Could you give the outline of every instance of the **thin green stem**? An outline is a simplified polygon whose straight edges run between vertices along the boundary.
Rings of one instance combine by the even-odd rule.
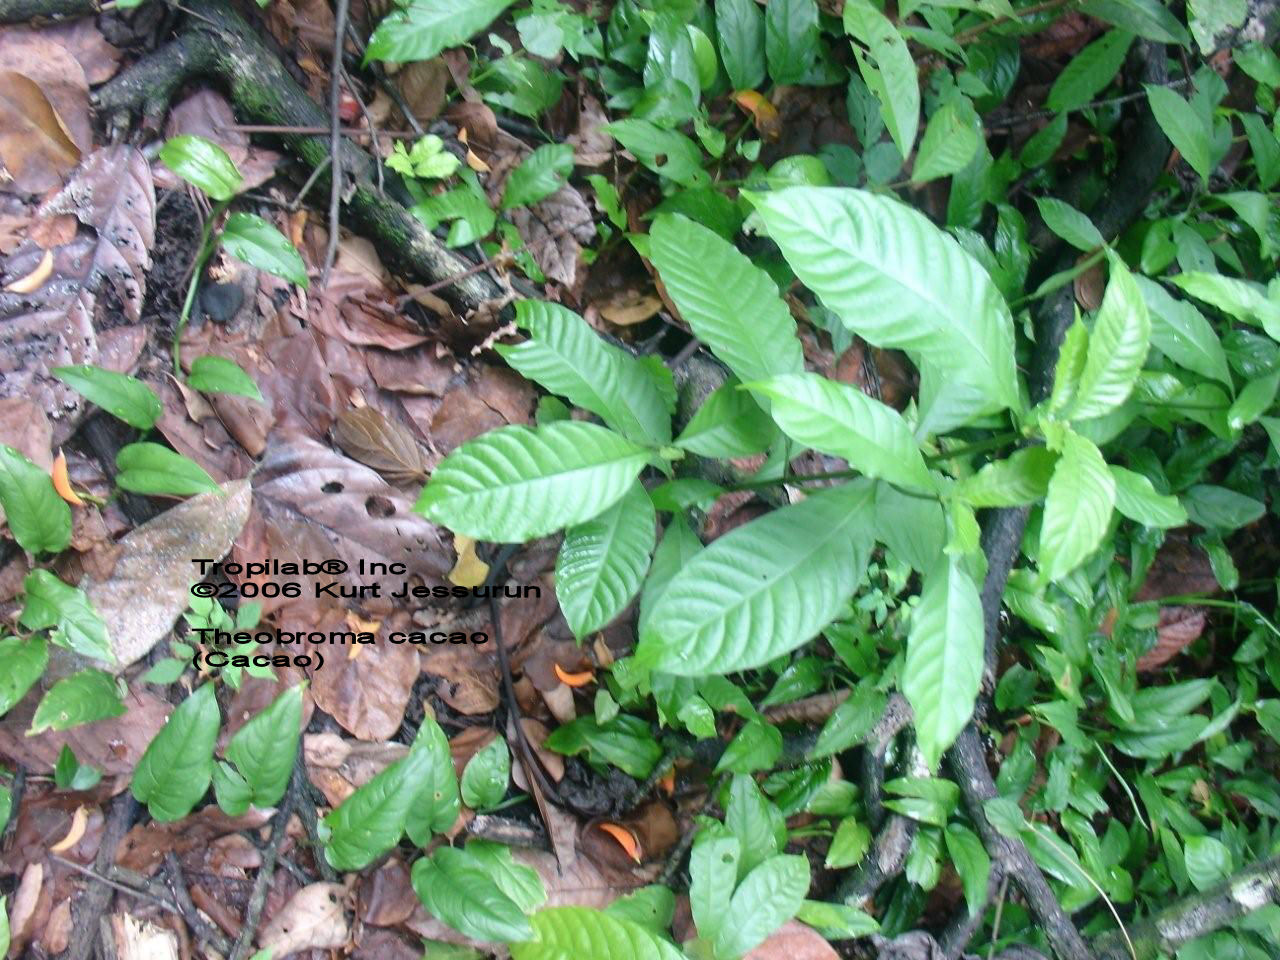
[[[202,229],[199,250],[193,263],[191,275],[185,299],[175,327],[172,353],[174,377],[181,382],[183,378],[180,357],[180,342],[189,318],[204,267],[216,249],[218,239],[214,232],[214,225],[231,201],[225,199],[214,206]]]

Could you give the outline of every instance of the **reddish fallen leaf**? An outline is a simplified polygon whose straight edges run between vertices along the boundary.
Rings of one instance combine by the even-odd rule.
[[[1207,613],[1201,608],[1186,606],[1160,607],[1156,644],[1137,661],[1136,668],[1139,672],[1154,670],[1168,662],[1184,649],[1196,641],[1203,633],[1207,623]]]
[[[643,859],[639,844],[634,834],[628,829],[618,824],[609,822],[597,823],[597,827],[615,840],[622,848],[630,858],[634,860],[638,865]]]
[[[53,486],[58,495],[68,503],[75,506],[83,506],[84,502],[71,487],[65,454],[60,450],[51,468],[51,477]]]
[[[839,955],[823,937],[811,928],[793,920],[785,924],[744,957],[744,960],[839,960]]]
[[[577,673],[571,673],[565,672],[557,662],[553,666],[554,673],[560,681],[570,687],[578,688],[585,686],[594,680],[594,675],[590,670]]]

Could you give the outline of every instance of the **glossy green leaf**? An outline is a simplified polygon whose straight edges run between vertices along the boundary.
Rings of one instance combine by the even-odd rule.
[[[1243,322],[1261,325],[1273,339],[1280,340],[1280,302],[1270,299],[1265,289],[1261,285],[1247,281],[1199,271],[1187,271],[1170,278],[1171,282],[1192,296],[1212,305],[1223,312]]]
[[[1086,0],[1080,7],[1081,12],[1121,27],[1137,35],[1159,43],[1168,43],[1188,46],[1191,40],[1187,31],[1161,0]]]
[[[787,838],[785,818],[775,804],[765,797],[753,778],[747,775],[738,774],[730,781],[728,802],[725,811],[725,825],[739,841],[738,879],[742,878],[759,864],[778,853],[785,846]]]
[[[725,771],[744,774],[772,768],[782,753],[782,736],[778,728],[762,720],[753,719],[744,725],[726,747],[714,770],[717,774]]]
[[[961,879],[970,916],[975,916],[985,908],[988,902],[988,887],[990,876],[991,860],[979,837],[966,827],[954,823],[948,825],[944,833],[948,853]]]
[[[1087,216],[1064,201],[1051,197],[1036,197],[1036,203],[1046,226],[1058,236],[1077,249],[1088,252],[1106,244],[1104,238]]]
[[[19,702],[43,674],[48,662],[48,651],[45,639],[38,636],[23,638],[16,636],[0,637],[0,662],[6,666],[0,674],[0,717],[6,713]]]
[[[436,850],[432,857],[418,860],[413,866],[411,874],[413,888],[430,913],[464,935],[478,940],[506,942],[529,940],[535,936],[529,920],[514,901],[502,891],[481,862],[463,850],[445,846]]]
[[[900,777],[885,783],[884,790],[891,798],[885,801],[886,807],[917,821],[933,826],[944,827],[959,801],[960,791],[957,785],[950,780],[932,777]]]
[[[261,392],[254,381],[234,362],[221,356],[207,354],[197,358],[193,363],[186,382],[191,387],[204,393],[221,393],[237,395],[264,402]]]
[[[253,802],[253,789],[241,774],[230,764],[224,761],[217,761],[214,766],[211,779],[218,807],[229,817],[240,817],[248,811]]]
[[[816,0],[776,0],[765,7],[765,51],[770,77],[775,85],[795,84],[802,82],[814,61],[819,37],[819,11]]]
[[[1048,109],[1056,111],[1074,110],[1084,106],[1111,83],[1123,64],[1134,38],[1127,30],[1111,30],[1084,47],[1056,77],[1050,90],[1046,103]]]
[[[474,862],[484,869],[500,890],[524,912],[529,913],[543,905],[548,897],[539,873],[531,867],[515,862],[511,847],[502,844],[473,837],[466,842],[465,853]]]
[[[1235,431],[1255,422],[1274,405],[1280,384],[1280,370],[1267,376],[1255,378],[1246,383],[1229,409],[1227,414],[1228,426]]]
[[[459,815],[461,803],[459,785],[446,736],[436,720],[428,712],[424,717],[415,739],[415,748],[426,753],[430,761],[429,770],[424,774],[421,789],[407,816],[405,830],[411,841],[419,847],[426,848],[434,834],[443,833],[453,826]]]
[[[116,660],[105,623],[92,605],[84,591],[65,583],[45,569],[35,569],[24,580],[24,605],[20,618],[21,624],[31,630],[52,629],[51,639],[55,644],[66,647],[84,656],[112,663]]]
[[[835,904],[823,901],[806,900],[796,914],[797,919],[819,930],[821,934],[829,940],[854,939],[870,936],[880,931],[880,925],[874,918],[862,911],[844,904]]]
[[[139,380],[131,376],[87,365],[52,368],[53,375],[101,408],[129,425],[145,431],[150,429],[163,412],[162,404],[154,392]]]
[[[160,150],[158,156],[162,163],[184,180],[198,188],[215,201],[229,201],[240,189],[242,177],[233,161],[221,146],[200,136],[186,134],[170,138]]]
[[[466,805],[476,810],[486,810],[497,806],[506,795],[510,774],[510,754],[505,740],[496,736],[489,744],[474,754],[465,767],[461,779],[461,798]]]
[[[693,331],[744,382],[766,379],[775,374],[802,372],[803,356],[794,320],[771,278],[719,235],[680,215],[663,215],[654,220],[650,233],[650,256],[670,296]]]
[[[487,541],[523,542],[593,518],[618,501],[625,494],[650,458],[650,452],[599,425],[563,420],[534,429],[513,425],[490,431],[462,445],[437,465],[414,510],[454,531]]]
[[[925,576],[919,604],[913,612],[901,682],[902,691],[913,707],[918,746],[932,769],[971,717],[981,680],[984,644],[983,617],[978,588],[958,557],[942,557]]]
[[[511,172],[504,186],[501,206],[503,210],[536,203],[554,193],[566,184],[574,165],[572,145],[565,143],[553,143],[540,146],[522,160],[519,166]]]
[[[371,36],[365,56],[367,60],[384,60],[406,62],[432,59],[445,49],[461,44],[486,27],[511,4],[514,0],[402,0],[400,7],[382,20]]]
[[[685,676],[731,672],[759,665],[800,646],[834,618],[862,577],[871,544],[869,508],[874,488],[868,483],[856,483],[814,494],[802,502],[774,511],[726,534],[696,555],[668,586],[653,607],[643,627],[637,657],[654,669]]]
[[[44,694],[34,714],[28,735],[35,735],[47,730],[64,730],[124,714],[126,709],[120,698],[116,677],[98,669],[86,669],[72,674],[58,681]]]
[[[1195,306],[1185,301],[1175,299],[1159,284],[1145,277],[1135,275],[1134,279],[1147,306],[1151,325],[1150,340],[1151,344],[1180,366],[1230,386],[1232,381],[1224,349],[1211,324]]]
[[[306,288],[309,282],[305,263],[295,247],[276,227],[261,217],[253,214],[237,212],[229,216],[220,235],[220,243],[228,253],[258,269]]]
[[[832,713],[823,726],[809,756],[816,758],[840,753],[863,741],[870,733],[883,714],[886,698],[884,693],[865,683],[861,683],[854,688],[849,696]]]
[[[638,593],[648,568],[656,537],[656,514],[648,495],[639,483],[634,483],[629,491],[615,504],[593,519],[568,528],[557,558],[555,573],[556,594],[564,617],[577,638],[584,639],[616,618]]]
[[[896,410],[870,397],[856,387],[831,380],[816,374],[801,373],[778,376],[766,381],[748,384],[748,389],[771,398],[771,415],[786,434],[802,444],[844,459],[854,468],[870,476],[920,492],[932,493],[934,489],[932,478],[908,426]]]
[[[1183,503],[1192,522],[1207,528],[1222,531],[1231,531],[1255,522],[1266,513],[1265,503],[1225,487],[1209,484],[1195,484],[1183,493]]]
[[[1211,143],[1211,132],[1193,106],[1174,90],[1164,85],[1147,84],[1146,88],[1151,109],[1158,124],[1173,145],[1206,185],[1212,172]]]
[[[70,508],[54,490],[50,475],[41,469],[15,448],[0,443],[0,507],[13,537],[22,548],[34,554],[59,552],[69,546],[72,524]]]
[[[767,451],[777,436],[777,429],[770,418],[748,392],[742,390],[736,378],[730,377],[728,381],[708,395],[675,441],[676,445],[704,457],[723,458],[744,457]]]
[[[1229,876],[1232,870],[1232,859],[1229,849],[1220,840],[1209,836],[1198,835],[1185,837],[1184,849],[1187,874],[1198,891],[1205,891],[1211,889]]]
[[[80,763],[69,745],[64,743],[58,755],[54,769],[54,782],[59,790],[70,790],[77,791],[90,789],[102,779],[102,771],[90,765]]]
[[[883,119],[901,157],[911,155],[919,123],[920,97],[916,66],[905,41],[895,25],[869,0],[850,0],[844,5],[843,22],[846,33],[855,40],[854,51],[863,80],[879,102]]]
[[[1013,355],[1013,324],[1008,307],[982,266],[920,213],[886,197],[850,189],[798,187],[749,197],[799,278],[853,331],[879,347],[903,349],[920,359],[937,375],[977,392],[987,410],[1019,406]]]
[[[689,858],[689,903],[699,938],[713,941],[729,918],[726,908],[737,882],[738,866],[741,854],[740,842],[731,832],[718,824],[703,827],[696,836]]]
[[[921,572],[928,569],[943,548],[946,541],[946,524],[941,504],[936,500],[904,492],[883,482],[876,483],[874,515],[874,537],[889,549],[894,556]]]
[[[867,826],[861,823],[854,817],[845,817],[838,825],[829,848],[825,862],[826,869],[834,870],[854,866],[860,862],[870,846],[872,838],[871,833]]]
[[[593,761],[610,764],[639,779],[647,777],[661,758],[662,749],[653,736],[646,722],[631,714],[620,714],[607,723],[598,723],[593,716],[582,716],[557,728],[545,741],[546,748],[569,755],[586,752]]]
[[[213,683],[206,682],[190,694],[172,713],[164,726],[150,743],[135,769],[131,784],[132,794],[141,803],[146,804],[152,817],[159,821],[174,821],[187,816],[208,790],[214,769],[213,752],[220,725],[220,714]]]
[[[541,910],[530,919],[534,931],[527,941],[511,944],[511,960],[565,960],[569,958],[607,958],[611,960],[683,960],[684,955],[670,943],[638,924],[611,914],[582,907],[555,907]]]
[[[923,183],[951,175],[965,168],[974,157],[979,147],[980,125],[973,109],[966,101],[959,103],[952,101],[937,109],[930,118],[919,146],[912,172],[912,182]]]
[[[1006,459],[986,464],[976,473],[964,479],[956,488],[956,494],[974,508],[1009,507],[1029,505],[1044,499],[1058,456],[1044,447],[1029,447],[1015,452]]]
[[[121,488],[135,493],[186,496],[209,492],[216,492],[220,489],[216,481],[195,461],[160,444],[148,442],[139,442],[123,446],[117,454],[116,463],[119,472],[115,481]]]
[[[1108,465],[1115,482],[1115,508],[1123,515],[1146,526],[1164,529],[1185,525],[1188,521],[1187,513],[1175,496],[1158,494],[1147,476],[1113,465]]]
[[[1132,275],[1118,258],[1112,258],[1110,278],[1089,339],[1088,350],[1074,400],[1065,413],[1071,420],[1085,420],[1105,415],[1120,406],[1129,397],[1149,350],[1150,322],[1146,305]]]
[[[710,180],[702,168],[703,154],[695,142],[678,131],[664,129],[644,119],[628,118],[611,122],[600,129],[613,137],[645,166],[656,173],[689,187],[704,185]]]
[[[272,807],[283,797],[289,782],[298,748],[301,728],[304,684],[298,683],[286,690],[274,699],[272,703],[249,720],[228,742],[225,755],[250,787],[252,803],[260,807]]]
[[[751,90],[759,86],[765,79],[765,38],[764,13],[753,0],[715,0],[716,29],[721,60],[734,90]]]
[[[497,350],[515,370],[580,407],[600,416],[607,424],[636,443],[660,445],[670,442],[670,411],[662,392],[641,361],[599,337],[580,316],[559,305],[541,301],[523,300],[516,303],[516,324],[529,331],[531,339],[515,346],[498,345]]]
[[[739,957],[756,947],[797,912],[807,895],[810,881],[809,863],[805,857],[790,855],[778,855],[768,859],[748,873],[733,895],[727,909],[732,922],[722,927],[714,942],[715,951],[722,956]]]
[[[1106,533],[1116,499],[1115,480],[1096,445],[1084,437],[1068,431],[1065,435],[1061,457],[1050,480],[1041,528],[1039,563],[1043,575],[1052,582],[1065,577],[1097,549]]]

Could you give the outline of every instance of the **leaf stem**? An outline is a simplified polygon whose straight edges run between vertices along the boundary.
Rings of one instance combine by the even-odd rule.
[[[214,225],[231,201],[225,199],[214,206],[202,229],[199,249],[192,266],[192,271],[185,299],[175,327],[172,352],[173,368],[173,375],[180,383],[183,379],[180,358],[180,342],[191,313],[203,268],[217,247],[218,237],[213,233]]]

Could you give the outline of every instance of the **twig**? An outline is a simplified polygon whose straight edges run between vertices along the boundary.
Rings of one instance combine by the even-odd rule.
[[[999,16],[957,33],[953,38],[956,43],[963,45],[995,27],[1016,20],[1061,8],[1073,2],[1073,0],[1043,0],[1041,2],[1015,10],[1013,17]]]
[[[523,251],[536,249],[548,242],[558,239],[573,230],[594,222],[591,218],[562,225],[544,236],[518,247],[500,252],[455,274],[428,285],[420,292],[429,293],[449,286],[466,277],[485,272],[491,268],[501,264]]]
[[[125,790],[113,803],[94,862],[93,871],[83,867],[80,871],[91,877],[91,881],[74,914],[74,932],[72,940],[64,955],[64,960],[89,960],[99,929],[98,919],[103,915],[111,901],[112,892],[118,885],[104,877],[114,862],[117,848],[135,817],[136,803],[131,792]],[[131,895],[137,892],[125,888]]]
[[[275,124],[231,124],[217,127],[220,132],[238,132],[251,134],[315,136],[332,134],[331,126],[318,126]],[[419,136],[415,131],[396,131],[378,130],[375,135],[396,139],[412,139]],[[343,135],[352,137],[375,136],[374,130],[354,127],[344,127],[339,131]]]
[[[301,206],[306,196],[322,174],[331,164],[331,157],[327,157],[315,167],[304,182],[295,198],[286,204],[285,209],[295,213]]]
[[[335,17],[335,35],[330,76],[329,105],[330,113],[330,172],[329,237],[321,277],[321,286],[326,284],[335,260],[338,246],[343,187],[342,142],[340,110],[343,70],[342,60],[349,5],[349,0],[336,0]]]
[[[180,915],[199,941],[208,943],[224,956],[228,955],[232,948],[231,941],[218,930],[202,918],[191,900],[179,860],[171,849],[165,852],[164,860],[169,888]]]
[[[131,897],[148,902],[158,907],[174,914],[181,915],[179,909],[169,902],[142,890],[106,876],[92,868],[55,854],[50,854],[51,859],[60,864],[98,883]]]
[[[244,916],[240,931],[229,955],[229,960],[244,960],[254,937],[274,874],[275,862],[287,833],[287,826],[296,806],[299,794],[305,787],[306,776],[299,751],[287,790],[277,810],[269,841],[261,855],[262,860]]]

